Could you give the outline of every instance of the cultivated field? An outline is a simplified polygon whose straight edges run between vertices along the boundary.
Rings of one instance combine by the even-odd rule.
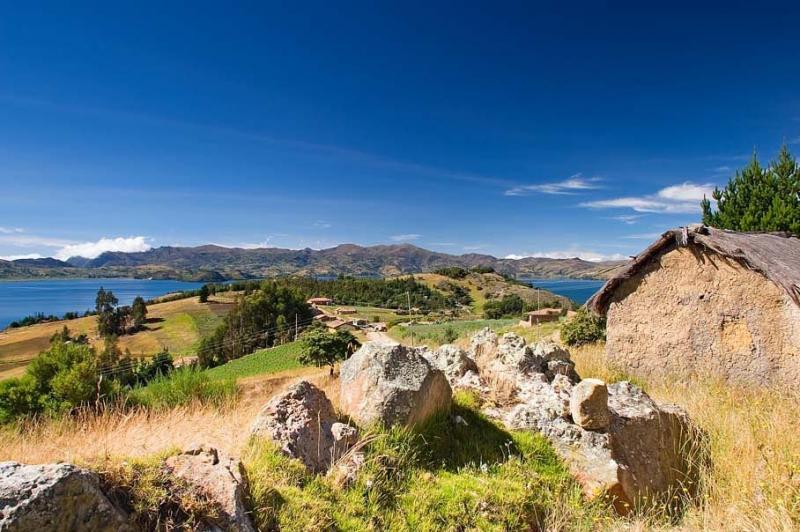
[[[229,299],[212,297],[208,304],[201,304],[196,297],[148,305],[148,319],[145,330],[118,338],[121,350],[128,349],[135,355],[152,355],[167,347],[174,356],[190,355],[202,336],[211,333],[232,304]],[[102,341],[97,335],[96,316],[82,318],[34,325],[0,332],[0,379],[22,374],[27,363],[40,352],[48,347],[52,335],[62,329],[65,325],[74,333],[85,333],[93,344],[102,347]]]

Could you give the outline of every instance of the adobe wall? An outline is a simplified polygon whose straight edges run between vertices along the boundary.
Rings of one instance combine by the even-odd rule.
[[[690,247],[681,247],[668,252],[619,287],[611,301],[608,313],[607,354],[613,364],[634,375],[696,375],[713,374],[735,383],[790,386],[794,388],[800,381],[800,310],[782,290],[759,273],[747,269],[734,261]]]

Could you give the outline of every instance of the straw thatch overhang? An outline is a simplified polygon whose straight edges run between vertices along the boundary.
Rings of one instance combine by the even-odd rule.
[[[604,284],[602,288],[588,300],[585,306],[597,314],[606,315],[612,296],[620,285],[641,271],[655,259],[679,247],[695,246],[698,250],[715,253],[726,258],[736,261],[746,268],[759,272],[785,291],[796,304],[800,305],[800,239],[785,233],[751,233],[722,230],[700,225],[695,225],[667,231],[659,238]]]

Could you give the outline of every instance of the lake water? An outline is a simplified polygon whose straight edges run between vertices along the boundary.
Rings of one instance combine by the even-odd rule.
[[[566,279],[521,279],[519,280],[532,286],[544,289],[571,299],[580,305],[584,304],[606,281],[600,280]]]
[[[199,288],[204,283],[163,280],[120,279],[60,279],[56,280],[0,281],[0,331],[13,321],[38,313],[61,316],[67,312],[83,312],[94,309],[96,294],[100,287],[113,292],[123,306],[130,304],[136,296],[141,296],[146,300],[172,292]]]

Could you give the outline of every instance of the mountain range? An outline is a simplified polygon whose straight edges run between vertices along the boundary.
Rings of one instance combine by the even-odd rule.
[[[469,268],[480,266],[489,267],[500,273],[522,278],[563,278],[602,279],[607,278],[626,261],[589,262],[578,258],[558,259],[531,257],[518,259],[498,258],[483,254],[452,255],[428,250],[408,244],[365,246],[345,244],[323,250],[267,248],[247,249],[207,245],[195,247],[160,247],[142,252],[106,252],[95,258],[73,257],[65,261],[52,258],[32,259],[0,260],[0,278],[107,277],[124,277],[216,281],[235,279],[261,278],[285,274],[316,275],[389,276],[403,274],[429,272],[441,267],[454,266]]]

